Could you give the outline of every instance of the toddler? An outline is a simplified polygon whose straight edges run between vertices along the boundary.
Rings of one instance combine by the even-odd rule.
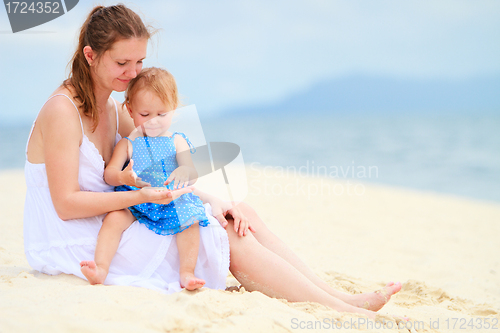
[[[173,114],[179,103],[176,83],[174,78],[168,71],[153,67],[142,70],[130,83],[126,92],[125,104],[134,122],[136,128],[129,137],[124,138],[116,145],[111,159],[104,173],[105,181],[109,184],[117,186],[114,191],[125,191],[136,190],[141,187],[151,186],[151,190],[173,190],[194,184],[197,175],[189,152],[194,153],[194,147],[183,133],[169,132]],[[160,235],[175,235],[180,259],[180,286],[189,290],[201,288],[205,283],[204,279],[197,278],[194,274],[199,248],[199,226],[206,227],[209,223],[202,203],[198,196],[188,192],[167,205],[147,203],[132,206],[126,209],[108,213],[98,234],[94,261],[84,261],[80,263],[82,272],[91,284],[103,283],[108,273],[110,264],[117,250],[122,233],[136,220],[144,224],[151,230]]]

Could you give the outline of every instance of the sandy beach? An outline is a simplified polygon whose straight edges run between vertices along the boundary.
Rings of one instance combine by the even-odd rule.
[[[336,331],[340,330],[370,332],[500,332],[500,204],[484,202],[428,192],[422,192],[364,183],[356,183],[323,178],[308,178],[295,174],[282,174],[273,169],[264,172],[247,167],[249,189],[247,200],[259,213],[272,231],[278,235],[322,278],[335,288],[350,293],[373,291],[380,288],[390,281],[402,281],[403,287],[380,312],[380,321],[386,320],[386,326],[370,326],[364,317],[352,314],[340,313],[315,303],[292,303],[268,297],[258,292],[207,290],[166,295],[159,292],[133,287],[90,285],[82,279],[67,275],[50,276],[36,272],[28,265],[23,248],[23,211],[25,186],[23,170],[4,171],[0,173],[0,204],[3,212],[0,222],[0,332],[257,332]],[[399,328],[386,314],[407,316],[412,320]],[[238,286],[237,281],[228,274],[227,286]]]

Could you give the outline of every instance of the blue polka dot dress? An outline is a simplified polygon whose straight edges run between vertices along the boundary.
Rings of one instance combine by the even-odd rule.
[[[203,205],[199,197],[191,193],[187,193],[176,199],[167,205],[150,203],[145,203],[129,207],[129,209],[139,222],[144,224],[151,230],[160,235],[172,235],[182,231],[195,223],[199,223],[199,225],[204,227],[209,224]],[[165,136],[151,137],[145,136],[139,137],[133,140],[128,139],[132,143],[133,149],[132,158],[134,162],[133,169],[140,178],[154,187],[165,187],[164,183],[170,175],[178,166],[174,141],[175,135],[181,135],[188,143],[191,148],[191,153],[195,152],[193,145],[183,133],[175,132],[171,137]],[[124,191],[137,190],[138,188],[126,185],[115,187],[115,191]],[[166,187],[173,190],[173,181]]]

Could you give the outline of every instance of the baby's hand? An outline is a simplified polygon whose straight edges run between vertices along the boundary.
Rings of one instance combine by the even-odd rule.
[[[133,165],[133,160],[131,159],[128,165],[120,174],[120,182],[125,185],[138,187],[139,188],[150,186],[152,186],[150,184],[143,181],[137,175],[132,169]]]
[[[188,168],[184,166],[181,166],[174,170],[165,182],[164,185],[168,185],[169,183],[174,182],[173,185],[173,189],[177,189],[187,187],[189,184],[190,179],[189,178],[190,173]]]

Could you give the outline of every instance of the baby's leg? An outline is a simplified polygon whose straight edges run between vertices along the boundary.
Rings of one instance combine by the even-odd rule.
[[[108,273],[110,264],[118,248],[122,233],[135,221],[135,218],[128,209],[121,210],[108,213],[104,219],[100,230],[97,239],[94,261],[82,261],[80,264],[82,272],[90,283],[91,285],[104,283]]]
[[[188,290],[194,290],[202,287],[205,283],[205,281],[196,277],[194,273],[198,255],[200,235],[199,234],[199,226],[197,222],[188,228],[177,234],[176,235],[176,239],[180,260],[180,284],[182,288],[186,288]]]

